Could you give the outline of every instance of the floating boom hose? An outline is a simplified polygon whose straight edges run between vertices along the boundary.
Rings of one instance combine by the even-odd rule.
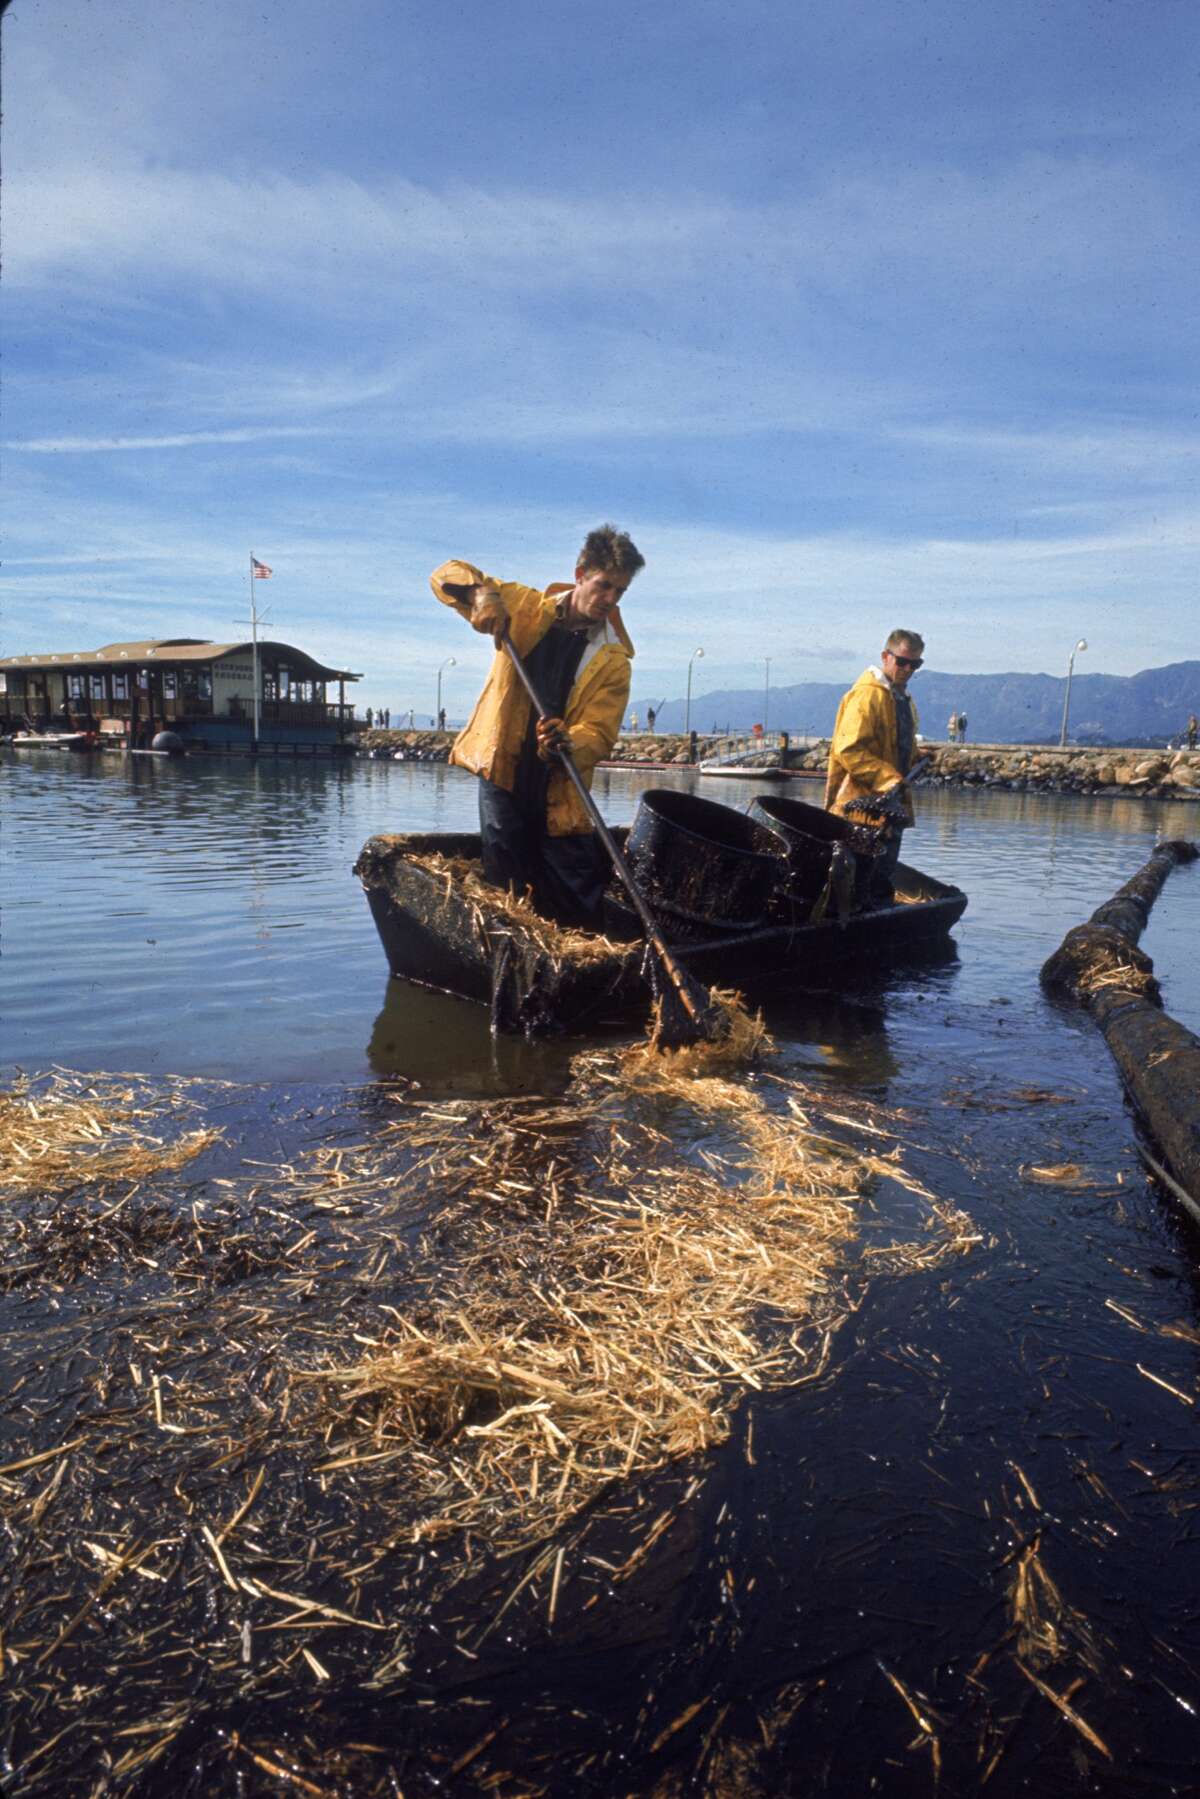
[[[1072,929],[1041,969],[1041,983],[1050,992],[1072,998],[1087,1008],[1101,1029],[1130,1098],[1161,1153],[1174,1180],[1195,1205],[1200,1205],[1200,1037],[1162,1011],[1160,991],[1151,959],[1136,946],[1171,869],[1200,856],[1198,845],[1178,839],[1160,843],[1144,866],[1083,924]]]

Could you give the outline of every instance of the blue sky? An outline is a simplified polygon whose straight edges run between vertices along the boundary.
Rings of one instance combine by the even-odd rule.
[[[608,517],[630,530],[648,558],[625,611],[638,651],[634,696],[681,695],[688,655],[703,645],[695,691],[772,683],[852,678],[897,623],[924,631],[933,668],[1062,672],[1077,636],[1091,644],[1080,670],[1124,673],[1197,655],[1197,291],[1199,13],[1191,0],[976,4],[846,0],[405,4],[153,6],[146,0],[15,0],[4,19],[4,654],[73,649],[147,635],[241,636],[250,552],[272,566],[270,633],[366,674],[360,702],[430,712],[439,662],[450,716],[464,715],[485,671],[488,647],[431,599],[428,570],[451,554],[536,585],[567,577],[584,532]]]

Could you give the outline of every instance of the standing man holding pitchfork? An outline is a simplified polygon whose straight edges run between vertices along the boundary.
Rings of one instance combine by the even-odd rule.
[[[597,924],[609,866],[577,792],[554,757],[555,748],[567,748],[585,784],[616,743],[629,695],[633,647],[620,616],[619,604],[645,560],[628,535],[607,524],[590,531],[578,556],[573,584],[560,583],[538,590],[488,576],[464,561],[445,562],[430,578],[434,594],[480,632],[497,639],[506,628],[550,714],[539,720],[500,642],[488,678],[468,723],[455,741],[449,761],[478,775],[484,878],[517,894],[529,892],[538,911],[565,924]]]

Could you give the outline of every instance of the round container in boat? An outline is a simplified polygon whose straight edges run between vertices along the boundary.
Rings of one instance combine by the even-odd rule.
[[[756,797],[750,815],[790,840],[793,833],[799,833],[807,839],[828,843],[847,840],[850,828],[846,820],[835,814],[796,798],[772,795]]]
[[[869,882],[872,858],[861,851],[866,840],[861,829],[838,815],[793,798],[778,796],[757,796],[750,814],[765,827],[774,830],[786,841],[788,848],[788,898],[803,903],[816,900],[823,890],[828,877],[832,844],[843,841],[854,851],[856,862],[856,889],[860,904],[864,903]]]
[[[653,908],[691,925],[733,930],[757,927],[786,872],[787,843],[772,828],[717,802],[673,789],[652,789],[641,796],[626,848],[630,863]]]

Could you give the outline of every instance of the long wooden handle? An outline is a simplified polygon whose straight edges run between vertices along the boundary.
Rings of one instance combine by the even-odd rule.
[[[684,976],[673,957],[627,862],[604,820],[592,795],[581,776],[568,749],[558,748],[554,753],[574,785],[588,814],[637,913],[647,939],[654,945],[667,972],[691,1015],[695,1016],[695,1006]],[[503,645],[523,686],[540,719],[550,717],[512,641],[506,625],[497,635],[498,642]]]

